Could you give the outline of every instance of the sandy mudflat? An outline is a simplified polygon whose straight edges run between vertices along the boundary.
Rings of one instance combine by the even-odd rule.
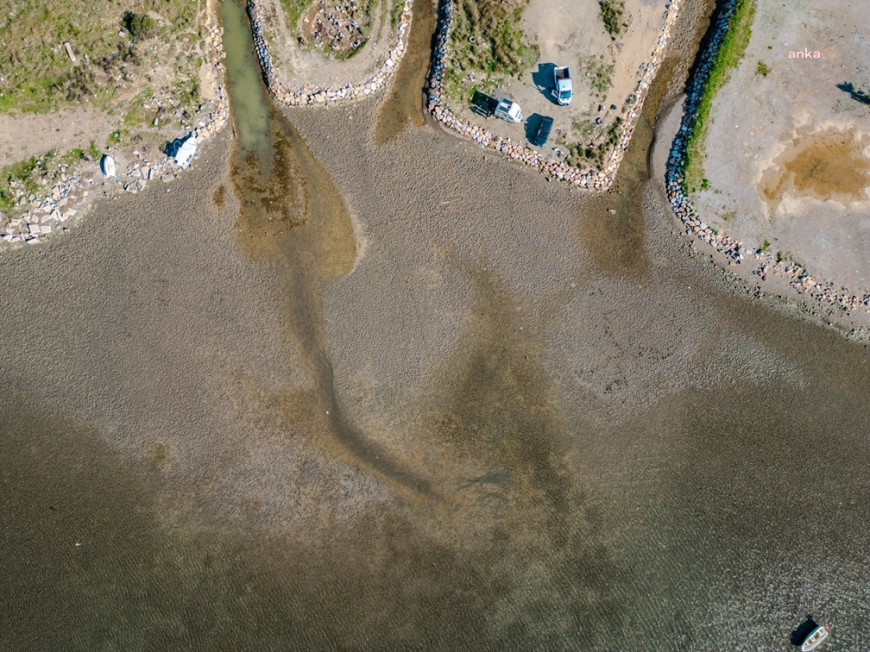
[[[863,541],[870,508],[866,500],[868,352],[830,331],[786,317],[733,293],[726,279],[678,238],[656,183],[644,182],[645,146],[630,152],[616,192],[590,198],[426,126],[411,126],[381,148],[369,143],[379,106],[371,101],[343,108],[287,114],[341,193],[367,244],[352,273],[316,289],[324,305],[308,326],[324,334],[338,408],[359,437],[432,488],[425,495],[402,484],[334,436],[308,361],[289,332],[292,284],[280,262],[252,261],[235,238],[236,203],[227,169],[229,137],[221,137],[180,180],[97,208],[78,228],[47,243],[0,256],[0,321],[4,338],[0,379],[9,400],[1,403],[0,514],[0,630],[10,647],[210,647],[230,641],[235,647],[558,647],[639,649],[665,631],[687,647],[738,647],[747,637],[759,646],[784,647],[789,631],[810,611],[832,622],[844,647],[860,647],[869,625],[859,594],[867,579]],[[300,275],[314,278],[328,251]]]

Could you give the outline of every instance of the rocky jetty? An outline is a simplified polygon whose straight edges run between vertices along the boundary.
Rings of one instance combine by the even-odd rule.
[[[440,0],[435,47],[430,67],[427,85],[427,108],[439,122],[449,129],[485,148],[492,149],[512,159],[534,167],[546,174],[584,189],[601,190],[610,188],[629,144],[646,96],[664,58],[664,53],[679,13],[680,0],[672,0],[667,6],[664,18],[664,25],[650,58],[639,67],[642,73],[629,99],[626,118],[621,135],[602,170],[583,171],[562,161],[556,162],[549,161],[537,151],[510,139],[497,136],[489,130],[470,121],[457,118],[450,108],[443,93],[443,77],[454,7],[452,0]]]
[[[53,231],[65,228],[73,219],[82,215],[89,202],[96,197],[109,197],[124,192],[134,194],[143,190],[149,182],[154,180],[171,181],[181,170],[171,159],[159,155],[160,161],[151,161],[140,150],[129,152],[113,152],[115,160],[129,160],[128,164],[119,168],[116,177],[106,178],[99,171],[97,162],[92,162],[88,168],[81,166],[76,170],[62,169],[64,176],[47,190],[44,196],[31,194],[18,200],[23,212],[9,219],[0,230],[0,242],[36,244]],[[213,90],[213,110],[204,115],[193,130],[200,142],[219,132],[229,119],[229,104],[222,81],[217,81]],[[215,67],[215,79],[224,80],[222,29],[218,21],[212,17],[206,38],[207,54],[206,64]],[[0,212],[0,224],[6,217]]]
[[[411,0],[405,0],[398,27],[396,43],[374,75],[366,81],[356,84],[346,83],[340,86],[324,88],[305,86],[291,89],[286,87],[277,79],[259,14],[259,10],[254,0],[247,0],[246,6],[250,19],[256,53],[262,69],[264,80],[274,98],[285,105],[295,107],[334,103],[365,98],[381,90],[394,75],[407,46],[407,38],[411,21]]]
[[[667,197],[674,213],[684,226],[687,233],[703,241],[728,259],[731,265],[738,265],[747,260],[755,264],[751,272],[762,281],[767,281],[768,274],[786,279],[790,286],[799,293],[810,296],[822,304],[848,312],[858,309],[864,309],[870,314],[870,292],[850,293],[844,290],[836,290],[832,283],[814,278],[803,266],[784,259],[780,255],[759,249],[752,249],[724,234],[719,233],[700,218],[686,191],[685,172],[687,157],[687,147],[697,122],[697,115],[716,55],[731,23],[737,3],[732,1],[722,7],[711,25],[706,49],[702,52],[687,85],[687,90],[680,127],[672,143],[667,162],[665,178]]]

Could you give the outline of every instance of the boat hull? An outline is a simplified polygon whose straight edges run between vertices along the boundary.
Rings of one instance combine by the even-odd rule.
[[[828,627],[825,625],[818,627],[810,633],[810,634],[805,640],[801,647],[801,652],[810,652],[818,647],[828,636]]]

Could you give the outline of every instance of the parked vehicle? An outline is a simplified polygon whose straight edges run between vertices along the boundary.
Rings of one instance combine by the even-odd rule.
[[[508,98],[503,98],[499,101],[495,111],[495,115],[496,117],[509,122],[517,123],[523,121],[523,116],[521,111],[519,105]]]
[[[538,125],[534,136],[532,139],[532,144],[538,147],[543,147],[546,143],[549,137],[552,127],[554,121],[552,117],[544,116]]]
[[[565,65],[564,67],[554,67],[554,87],[552,94],[560,106],[569,105],[572,99],[572,83],[569,68]]]
[[[471,101],[471,111],[488,119],[493,115],[498,103],[496,99],[479,91],[475,91]]]

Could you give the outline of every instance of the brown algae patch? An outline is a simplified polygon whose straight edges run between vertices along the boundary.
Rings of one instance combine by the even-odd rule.
[[[374,130],[374,143],[379,146],[393,140],[410,123],[418,127],[424,124],[422,94],[431,54],[431,43],[436,24],[436,15],[432,0],[414,0],[412,8],[413,16],[406,51],[401,61],[389,94],[380,111]]]
[[[224,205],[225,199],[226,190],[224,185],[220,184],[213,194],[212,197],[213,202],[217,208],[222,209]]]
[[[817,133],[798,136],[784,152],[761,174],[760,193],[768,205],[769,215],[773,214],[786,194],[799,197],[811,197],[827,201],[835,201],[843,205],[866,198],[866,190],[870,181],[870,162],[862,151],[867,145],[867,137],[858,138],[852,132],[828,129]]]

